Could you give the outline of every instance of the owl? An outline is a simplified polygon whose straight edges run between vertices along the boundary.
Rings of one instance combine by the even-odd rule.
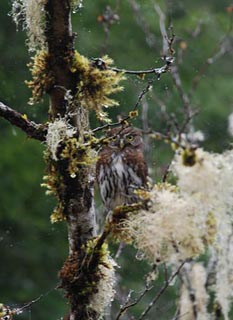
[[[138,201],[138,198],[134,191],[139,188],[147,186],[147,181],[148,169],[143,154],[143,145],[142,134],[140,130],[129,126],[127,127],[119,127],[109,130],[108,135],[110,141],[108,145],[103,147],[99,154],[99,158],[96,165],[96,176],[102,201],[107,210],[112,210],[117,206],[127,204],[131,204]]]

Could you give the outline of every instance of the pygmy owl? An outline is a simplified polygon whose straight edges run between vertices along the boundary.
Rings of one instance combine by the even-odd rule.
[[[110,141],[108,145],[103,147],[99,154],[99,158],[96,165],[96,176],[100,191],[101,198],[107,210],[112,210],[117,206],[127,204],[131,204],[138,201],[138,197],[134,192],[135,189],[146,186],[147,182],[147,177],[148,171],[146,162],[145,162],[142,149],[143,145],[142,134],[140,130],[132,127],[119,127],[109,130],[108,135]]]

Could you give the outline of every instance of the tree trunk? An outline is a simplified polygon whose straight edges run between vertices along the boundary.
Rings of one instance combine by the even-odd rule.
[[[94,182],[93,173],[93,169],[89,166],[80,166],[76,177],[71,177],[68,171],[68,162],[63,160],[56,163],[57,169],[59,173],[63,178],[64,187],[63,204],[64,211],[63,213],[66,218],[68,227],[69,251],[69,256],[60,273],[60,277],[62,282],[61,287],[66,290],[66,295],[69,299],[71,306],[70,314],[65,318],[70,320],[79,319],[85,319],[85,310],[86,306],[82,299],[77,300],[77,287],[75,288],[71,267],[77,271],[82,260],[85,255],[85,243],[96,235],[95,216],[93,193],[93,186]],[[83,140],[83,133],[89,129],[89,112],[77,104],[75,113],[69,114],[66,95],[69,91],[73,97],[76,93],[77,81],[70,69],[70,64],[74,56],[74,36],[72,32],[71,19],[71,5],[69,0],[49,0],[45,8],[47,17],[46,36],[48,47],[48,52],[51,63],[51,71],[55,80],[55,84],[49,93],[50,97],[50,106],[49,115],[52,122],[57,118],[66,116],[66,120],[71,124],[77,128],[77,137],[79,142]]]

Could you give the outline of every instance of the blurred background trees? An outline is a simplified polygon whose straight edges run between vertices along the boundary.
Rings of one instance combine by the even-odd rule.
[[[40,186],[44,172],[43,156],[43,145],[29,139],[20,131],[1,119],[0,132],[0,143],[1,147],[0,160],[0,250],[1,254],[0,273],[0,298],[7,304],[22,304],[44,294],[44,298],[32,307],[31,319],[59,319],[66,308],[61,292],[52,289],[57,286],[57,274],[67,253],[66,227],[63,223],[51,225],[49,219],[54,203],[52,199],[45,196]],[[133,122],[139,127],[147,126],[161,132],[167,132],[171,123],[171,130],[175,130],[175,122],[181,124],[185,121],[183,93],[189,97],[189,105],[194,110],[198,110],[198,114],[193,120],[194,131],[202,131],[205,138],[203,144],[207,150],[219,152],[229,147],[232,140],[228,132],[228,116],[233,110],[232,87],[232,26],[233,8],[230,2],[226,0],[168,1],[156,1],[167,16],[166,25],[172,25],[175,36],[174,50],[180,78],[182,82],[182,92],[179,91],[171,74],[162,75],[160,80],[154,80],[150,91],[142,102],[138,118]],[[154,5],[155,1],[129,0],[90,1],[85,0],[82,9],[73,15],[73,29],[77,34],[77,48],[81,54],[90,57],[101,57],[104,53],[113,58],[117,67],[135,70],[147,69],[162,65],[163,41],[160,30],[159,17]],[[17,32],[10,16],[11,6],[10,1],[2,0],[0,4],[1,23],[0,36],[1,55],[0,74],[0,100],[38,122],[46,120],[48,100],[42,104],[31,106],[27,104],[31,93],[23,81],[31,79],[27,66],[31,59],[25,45],[26,38],[24,32]],[[131,289],[137,292],[144,288],[144,276],[150,269],[145,262],[137,261],[134,248],[125,247],[118,261],[120,266],[119,275],[122,297]],[[114,120],[125,115],[134,107],[140,93],[146,86],[148,79],[144,80],[133,76],[126,79],[124,92],[117,95],[121,107],[108,110]],[[145,150],[153,180],[158,181],[162,179],[165,169],[171,160],[172,152],[169,146],[161,142],[150,141],[150,148]],[[170,287],[150,314],[149,319],[171,319],[175,309],[175,287]],[[154,290],[130,312],[137,316],[159,287],[161,282],[157,281]],[[90,120],[93,128],[99,125],[93,115]],[[27,320],[30,316],[26,311],[20,318]],[[113,308],[120,309],[117,301]],[[113,246],[113,253],[117,251],[117,246]],[[100,203],[97,197],[97,208]],[[170,116],[168,121],[166,114]]]

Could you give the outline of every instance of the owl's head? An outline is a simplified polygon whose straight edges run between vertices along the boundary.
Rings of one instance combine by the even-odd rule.
[[[110,138],[110,142],[109,146],[110,148],[123,150],[127,147],[131,147],[139,149],[141,149],[143,144],[142,135],[141,131],[140,130],[133,127],[124,127],[126,128],[121,127],[117,127],[108,131],[108,137]]]

